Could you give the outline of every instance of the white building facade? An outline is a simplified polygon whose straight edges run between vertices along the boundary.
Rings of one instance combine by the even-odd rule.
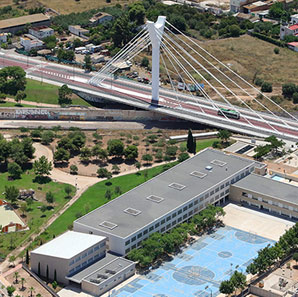
[[[29,34],[30,34],[39,39],[43,39],[50,36],[54,35],[54,30],[52,28],[46,27],[35,27],[37,28],[33,28],[29,29]]]

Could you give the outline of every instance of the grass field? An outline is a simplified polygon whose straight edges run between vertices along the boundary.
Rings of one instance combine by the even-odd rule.
[[[37,81],[29,79],[27,79],[27,83],[25,91],[27,96],[23,102],[27,101],[25,100],[36,102],[52,104],[58,104],[58,91],[59,87],[57,86],[45,83],[41,83]],[[76,95],[72,95],[72,104],[75,105],[79,105],[90,106],[90,104]]]
[[[200,152],[199,151],[204,149],[208,147],[212,147],[212,146],[215,141],[220,141],[220,139],[216,138],[211,138],[213,139],[197,140],[196,147],[196,152]],[[181,142],[180,145],[186,147],[187,142],[185,141],[183,142]]]
[[[30,236],[38,231],[42,224],[46,222],[49,218],[52,215],[58,211],[69,200],[65,198],[66,195],[64,191],[65,185],[60,183],[50,181],[49,183],[43,184],[39,184],[34,181],[35,176],[30,169],[23,174],[21,179],[16,180],[12,181],[8,181],[8,173],[0,173],[0,197],[4,199],[3,193],[6,185],[11,186],[13,185],[19,189],[29,189],[31,188],[35,190],[35,195],[38,201],[34,201],[32,205],[30,206],[30,210],[25,213],[27,217],[25,219],[30,229],[29,231],[19,232],[15,233],[1,234],[0,237],[0,255],[6,255],[15,247],[19,246],[26,241],[30,240]],[[38,207],[46,204],[45,199],[45,194],[50,191],[53,193],[55,198],[54,208],[46,210],[43,214]],[[13,248],[9,248],[12,242]],[[75,189],[72,185],[74,194]]]
[[[112,200],[120,195],[114,193],[115,187],[118,186],[121,188],[121,192],[124,193],[139,185],[164,171],[162,165],[156,167],[141,171],[137,173],[116,177],[109,180],[105,180],[98,183],[89,188],[86,192],[83,193],[81,197],[60,216],[54,222],[40,237],[31,244],[30,249],[35,247],[41,239],[44,242],[52,239],[54,234],[56,236],[66,231],[70,227],[71,227],[74,220],[83,215],[108,202],[108,200],[104,197],[107,190],[110,189],[112,192]],[[201,150],[212,145],[212,144],[216,139],[210,139],[197,141],[197,151]],[[174,166],[178,162],[171,162],[169,166]],[[147,177],[144,176],[145,172],[147,172]]]

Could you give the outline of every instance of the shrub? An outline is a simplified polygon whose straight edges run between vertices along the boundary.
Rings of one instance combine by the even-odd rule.
[[[293,102],[294,104],[298,104],[298,92],[295,92],[293,95]]]
[[[261,87],[264,82],[263,79],[257,77],[254,82],[255,84],[256,85],[260,87]]]
[[[268,82],[264,82],[261,87],[261,91],[264,92],[272,92],[272,84]]]
[[[275,47],[277,48],[274,48],[274,52],[275,54],[279,54],[280,51],[279,48]]]

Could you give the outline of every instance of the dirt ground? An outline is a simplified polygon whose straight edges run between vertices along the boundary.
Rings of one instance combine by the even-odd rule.
[[[34,278],[30,276],[30,274],[26,272],[23,268],[21,268],[15,271],[19,272],[18,283],[15,282],[15,279],[14,272],[6,276],[6,280],[10,283],[16,288],[15,295],[20,294],[18,295],[23,296],[25,297],[30,296],[30,288],[33,287],[34,289],[33,296],[35,296],[40,293],[42,297],[51,297],[52,295],[39,284]],[[22,288],[21,279],[22,278],[26,279],[25,280],[24,284],[24,288]]]

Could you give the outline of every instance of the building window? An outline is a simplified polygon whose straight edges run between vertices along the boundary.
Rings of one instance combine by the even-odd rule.
[[[165,219],[164,218],[161,222],[161,224],[164,224],[165,223]]]
[[[201,197],[200,200],[200,202],[203,202],[204,198],[205,197]],[[206,194],[205,199],[207,199],[206,196],[207,196]],[[208,197],[209,197],[209,196],[208,195]]]
[[[188,215],[191,216],[193,213],[193,211],[191,210]]]
[[[178,212],[178,215],[182,213],[182,209],[181,208]]]
[[[165,219],[168,221],[171,220],[171,216],[169,216]]]
[[[125,250],[125,254],[129,253],[130,249],[131,248],[129,248]]]
[[[86,261],[82,263],[82,267],[87,265],[87,261]]]
[[[205,200],[206,199],[209,197],[209,193],[208,192],[205,196]],[[201,199],[201,201],[202,201],[202,200]]]
[[[139,233],[137,236],[137,238],[141,238],[142,237],[142,233]]]
[[[125,243],[126,246],[130,244],[130,240],[127,240]]]
[[[75,261],[76,262],[80,261],[81,259],[80,255],[79,257],[76,258]]]
[[[223,189],[224,188],[224,184],[223,183],[220,187],[220,189]]]
[[[178,220],[178,222],[181,222],[182,221],[182,217],[179,217]]]
[[[193,203],[190,203],[188,207],[189,208],[193,207]]]
[[[101,243],[100,246],[101,248],[105,246],[105,241]]]
[[[197,213],[198,212],[198,208],[197,206],[194,210],[194,213]]]
[[[143,231],[143,235],[147,234],[148,233],[148,229],[147,229]]]
[[[94,249],[94,251],[99,250],[99,246],[95,246]]]
[[[195,200],[194,203],[194,205],[197,205],[198,204],[198,200]]]
[[[154,227],[152,225],[149,229],[149,233],[150,232],[154,230]]]
[[[226,182],[225,186],[227,186],[225,187],[229,186],[229,182],[230,181]]]
[[[166,227],[166,229],[170,229],[171,225],[172,224],[168,224]]]
[[[88,263],[92,262],[93,261],[93,257],[92,257],[88,259]]]
[[[74,264],[74,260],[72,260],[69,264],[69,266],[73,265]]]
[[[135,249],[136,248],[136,244],[135,244],[130,248]]]
[[[161,232],[164,232],[165,231],[165,227],[162,227],[161,230]]]
[[[218,192],[219,191],[219,187],[217,188],[216,188],[215,192]]]
[[[88,255],[89,255],[93,253],[93,249],[91,249],[88,251]]]
[[[186,205],[183,209],[183,213],[184,212],[187,210],[187,206]]]
[[[160,224],[159,222],[155,224],[155,228],[157,228],[161,225]]]
[[[183,217],[183,219],[186,219],[187,218],[187,214],[186,213]]]
[[[176,220],[175,219],[172,223],[172,227],[173,226],[176,224]]]
[[[210,193],[210,195],[213,195],[214,194],[214,190],[213,189]]]
[[[134,236],[133,238],[132,236],[131,242],[134,242],[136,240],[136,236]]]

